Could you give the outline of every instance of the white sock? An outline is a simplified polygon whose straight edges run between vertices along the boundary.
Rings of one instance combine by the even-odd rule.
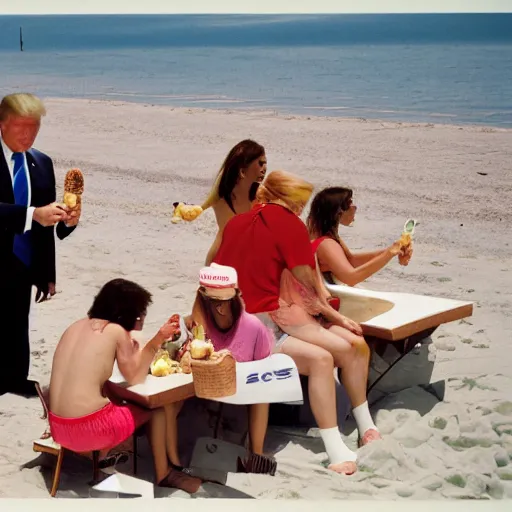
[[[325,446],[325,448],[331,464],[338,464],[349,461],[356,461],[357,455],[345,445],[337,426],[329,429],[320,429],[319,431]]]
[[[369,411],[368,403],[366,400],[364,403],[356,407],[352,411],[353,415],[357,425],[360,437],[362,437],[367,430],[372,429],[378,430],[374,423]]]

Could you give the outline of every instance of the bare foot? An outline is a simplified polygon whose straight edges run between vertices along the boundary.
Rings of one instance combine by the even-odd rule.
[[[359,444],[360,446],[364,446],[374,441],[383,439],[382,438],[382,437],[378,431],[374,429],[371,428],[366,431],[363,436],[360,440]]]
[[[339,474],[347,475],[351,475],[355,473],[357,471],[357,467],[355,462],[349,461],[348,461],[336,464],[332,464],[328,466],[328,469],[333,471]]]

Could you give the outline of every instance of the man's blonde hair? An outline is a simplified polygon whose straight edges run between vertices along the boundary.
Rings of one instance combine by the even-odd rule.
[[[25,117],[30,117],[39,119],[46,114],[46,109],[42,101],[37,97],[29,93],[16,93],[4,96],[0,104],[0,121],[4,121],[8,116],[13,115]]]
[[[257,200],[264,203],[277,200],[281,200],[287,204],[290,208],[299,207],[304,207],[310,198],[314,188],[312,184],[288,172],[279,170],[270,172],[258,189],[256,196]]]

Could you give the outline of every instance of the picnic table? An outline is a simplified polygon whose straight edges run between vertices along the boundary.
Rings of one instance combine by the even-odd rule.
[[[246,405],[258,403],[297,403],[303,401],[303,397],[298,370],[292,358],[284,354],[278,353],[257,361],[236,363],[236,393],[231,396],[210,399],[218,402],[242,405]],[[193,375],[180,373],[174,374],[164,377],[158,377],[148,374],[144,382],[131,386],[127,383],[116,365],[109,380],[111,384],[110,389],[121,399],[152,409],[190,398],[195,396]]]

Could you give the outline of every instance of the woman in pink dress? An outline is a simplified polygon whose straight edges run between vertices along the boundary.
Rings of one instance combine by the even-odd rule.
[[[232,268],[213,264],[211,267],[204,267],[200,272],[200,283],[192,313],[186,320],[187,328],[191,329],[194,325],[202,325],[205,330],[206,336],[213,343],[215,351],[226,349],[230,351],[237,362],[247,362],[263,359],[270,356],[274,343],[272,334],[257,317],[246,312],[237,284],[238,279],[236,271]],[[254,404],[249,406],[249,438],[251,452],[258,455],[263,455],[264,443],[268,423],[269,403],[264,404]],[[169,455],[172,463],[176,466],[180,466],[176,418],[184,402],[174,404],[172,411],[175,421],[174,432]]]

